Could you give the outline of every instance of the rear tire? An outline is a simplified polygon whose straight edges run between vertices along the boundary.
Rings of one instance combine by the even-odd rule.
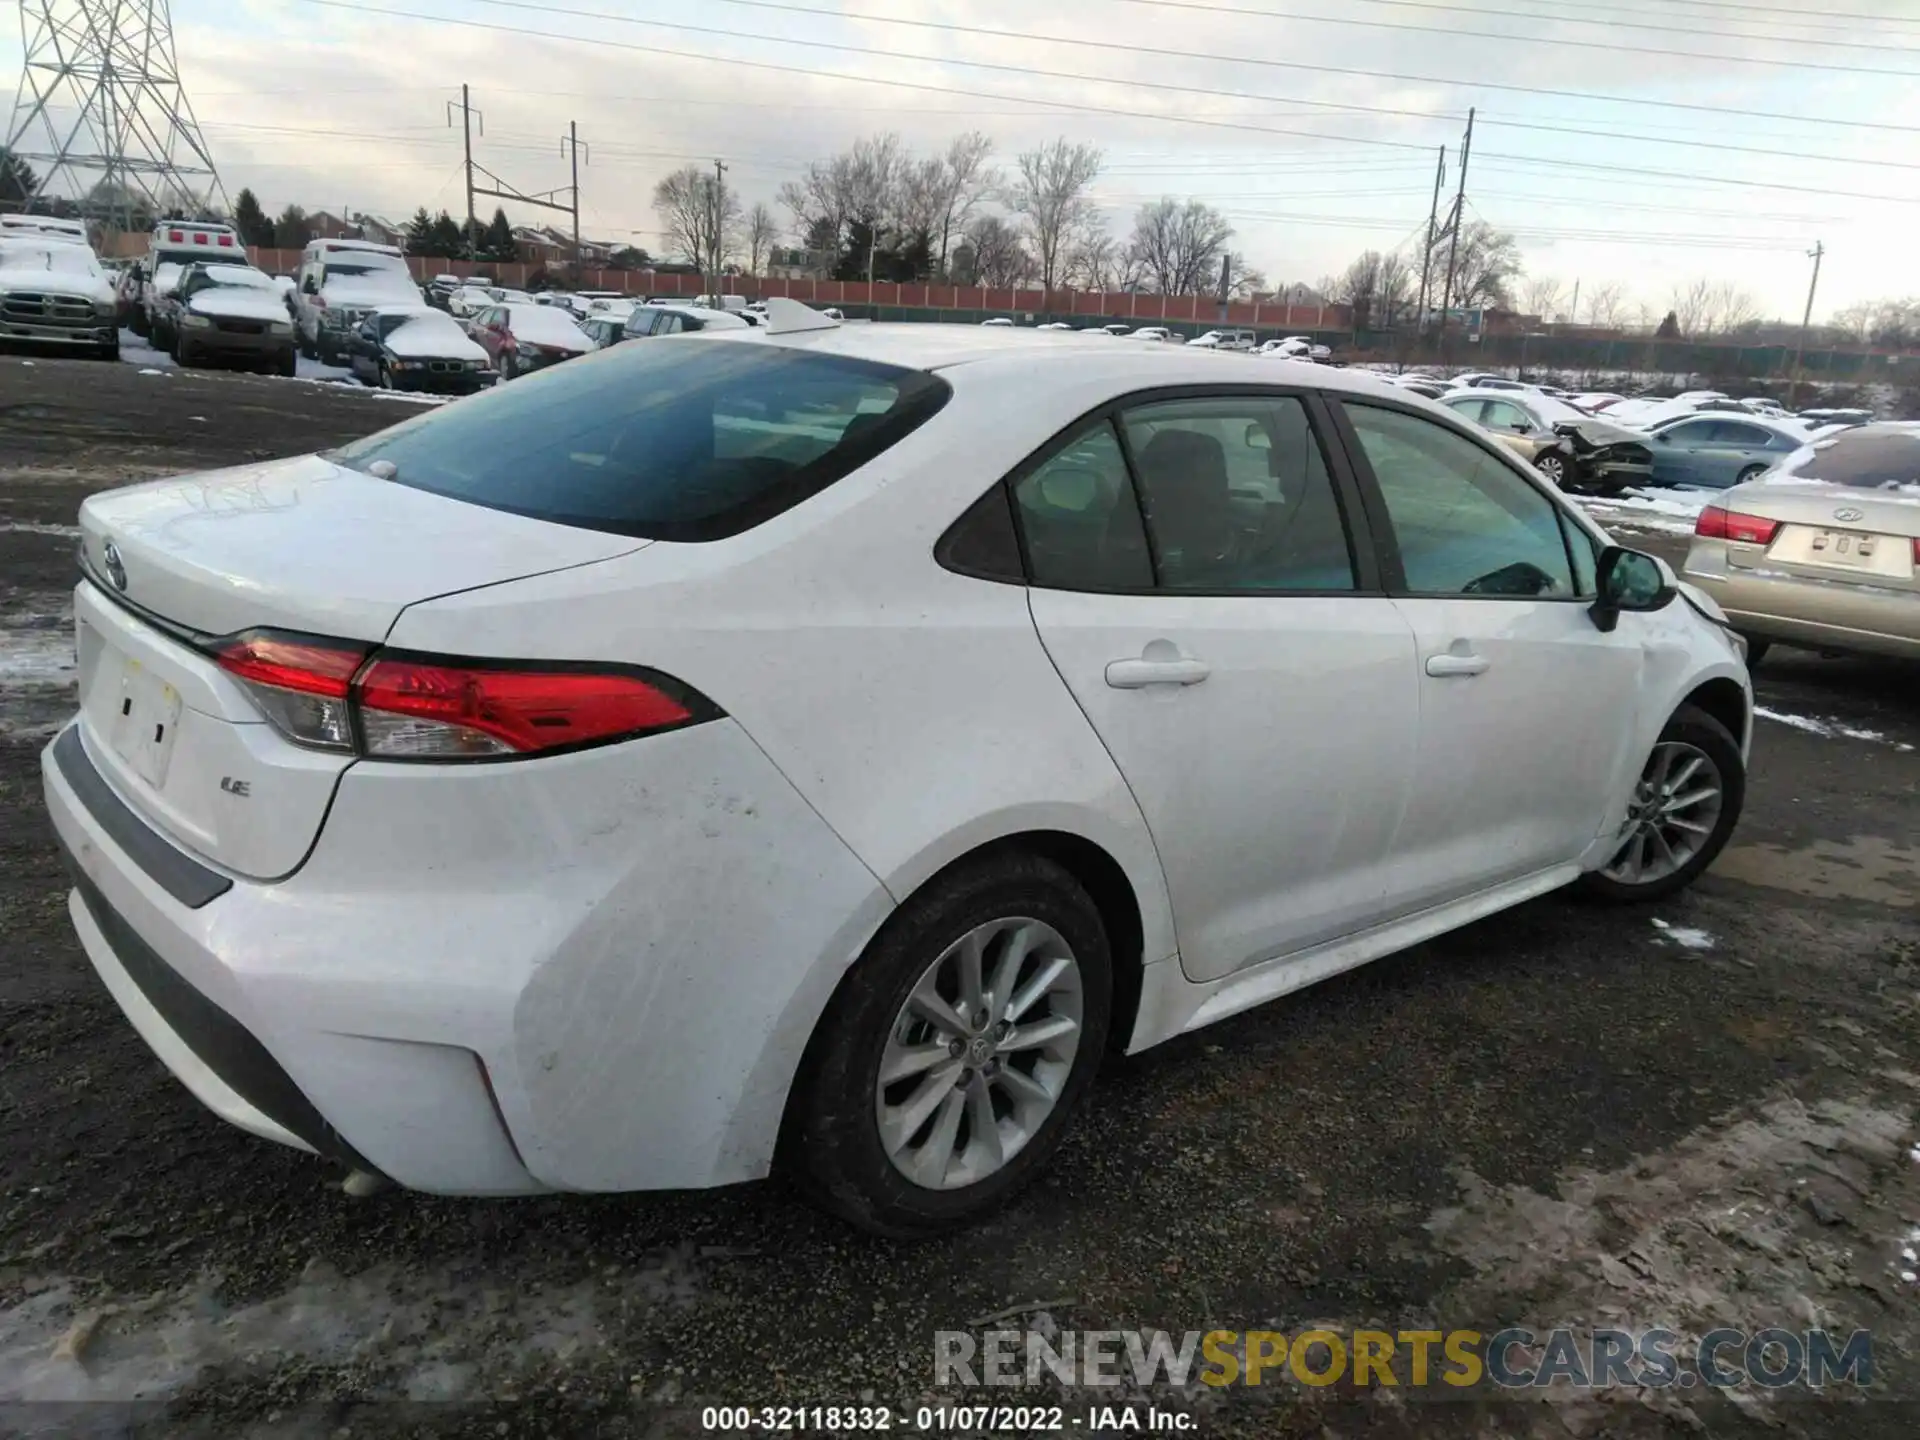
[[[1716,718],[1692,706],[1682,706],[1668,722],[1635,782],[1635,792],[1617,850],[1603,868],[1582,876],[1578,886],[1588,897],[1611,903],[1645,903],[1663,899],[1691,885],[1716,859],[1736,827],[1744,804],[1745,768],[1737,741]],[[1712,798],[1686,802],[1711,788]],[[1647,816],[1645,823],[1636,823],[1636,813]]]
[[[1755,464],[1743,468],[1738,474],[1734,482],[1735,485],[1742,485],[1754,480],[1766,472],[1767,466]]]
[[[290,378],[297,376],[298,368],[298,357],[295,351],[289,350],[280,357],[276,367],[277,374],[283,377]]]
[[[870,1232],[895,1239],[923,1236],[964,1225],[1005,1202],[1042,1170],[1085,1100],[1107,1041],[1113,987],[1108,937],[1098,909],[1070,872],[1046,858],[1015,851],[971,862],[932,882],[889,919],[839,985],[808,1046],[793,1087],[781,1143],[780,1166],[817,1203]],[[968,981],[970,943],[979,982]],[[898,1077],[881,1085],[883,1061]]]

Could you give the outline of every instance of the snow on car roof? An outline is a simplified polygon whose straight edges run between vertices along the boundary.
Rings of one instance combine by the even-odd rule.
[[[273,278],[258,270],[246,266],[209,264],[202,267],[207,277],[220,285],[275,290],[280,288]]]
[[[513,333],[518,337],[536,340],[546,340],[555,343],[580,343],[587,338],[564,310],[532,303],[513,303],[506,306],[510,316]]]

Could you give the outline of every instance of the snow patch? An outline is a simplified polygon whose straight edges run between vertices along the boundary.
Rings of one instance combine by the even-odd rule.
[[[139,374],[145,376],[164,376],[168,374],[167,370],[151,367],[146,367],[139,370]]]
[[[1835,732],[1831,726],[1815,718],[1790,714],[1756,706],[1754,713],[1757,718],[1762,718],[1826,738],[1831,738]]]
[[[1651,922],[1654,928],[1661,933],[1661,937],[1689,950],[1704,951],[1714,949],[1715,939],[1706,931],[1698,928],[1675,926],[1655,917]]]
[[[38,522],[21,522],[0,522],[0,533],[13,533],[50,536],[58,538],[78,538],[81,533],[78,526]]]

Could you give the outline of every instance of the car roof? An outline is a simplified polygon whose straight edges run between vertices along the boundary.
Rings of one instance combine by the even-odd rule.
[[[1299,385],[1304,388],[1396,400],[1403,404],[1428,406],[1457,422],[1454,413],[1363,372],[1282,359],[1252,367],[1244,356],[1185,346],[1113,346],[1082,333],[956,324],[877,322],[790,333],[727,331],[716,340],[780,345],[922,370],[967,373],[969,380],[1052,372],[1074,380],[1110,384],[1115,394],[1162,385],[1240,384]]]

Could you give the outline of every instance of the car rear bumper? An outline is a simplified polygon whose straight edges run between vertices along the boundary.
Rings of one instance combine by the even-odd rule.
[[[1726,563],[1724,542],[1696,542],[1686,564],[1683,578],[1702,587],[1721,606],[1736,629],[1747,635],[1798,646],[1920,658],[1920,594],[1867,585],[1840,583],[1776,572],[1759,573]]]
[[[763,1177],[770,1167],[792,1073],[834,984],[891,907],[883,889],[730,720],[616,746],[511,765],[444,767],[357,763],[343,775],[325,828],[303,867],[271,884],[202,865],[140,819],[94,764],[78,721],[42,754],[44,800],[76,881],[69,911],[88,959],[133,1026],[164,1064],[207,1108],[253,1135],[317,1152],[421,1191],[476,1195],[698,1187]],[[195,887],[180,859],[216,882]]]

